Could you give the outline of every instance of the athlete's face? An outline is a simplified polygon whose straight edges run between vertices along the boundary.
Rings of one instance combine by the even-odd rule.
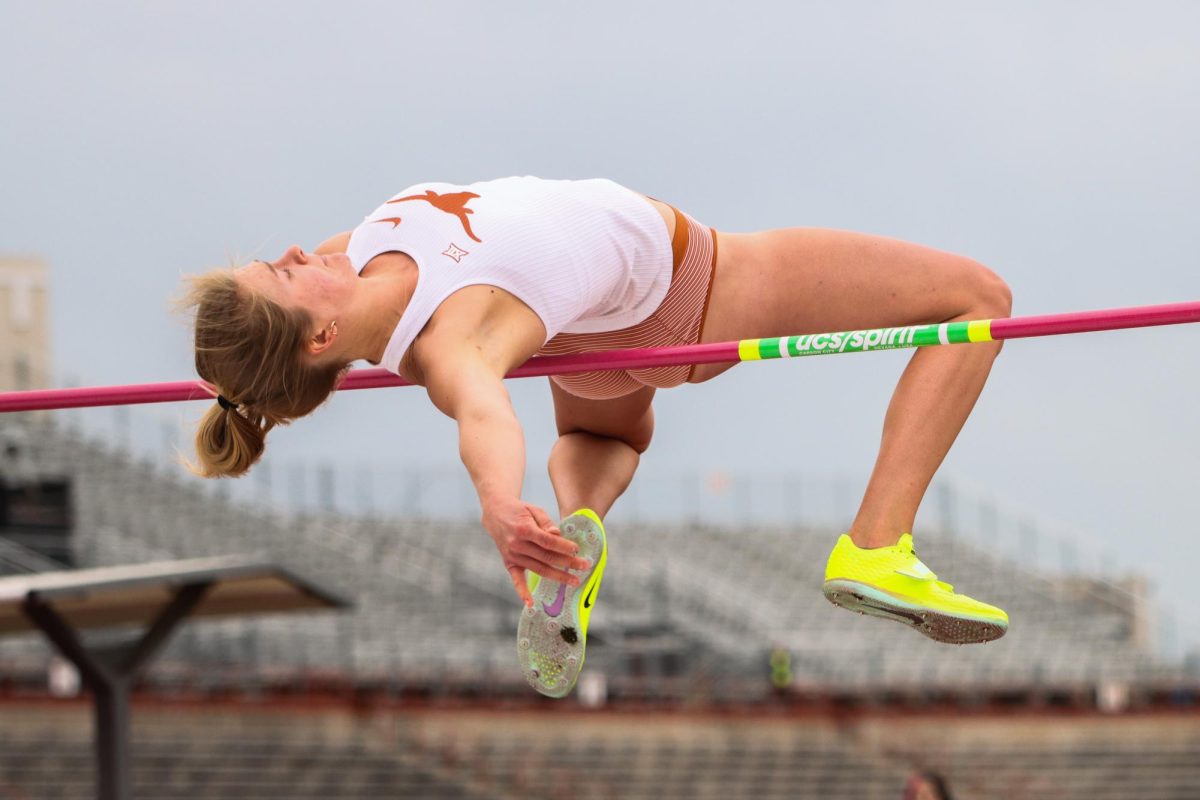
[[[237,280],[252,290],[285,307],[307,309],[313,316],[317,325],[325,325],[337,319],[341,311],[347,307],[354,290],[357,274],[348,257],[342,253],[319,255],[305,252],[298,246],[292,246],[279,258],[271,262],[257,260],[237,269],[235,273]]]

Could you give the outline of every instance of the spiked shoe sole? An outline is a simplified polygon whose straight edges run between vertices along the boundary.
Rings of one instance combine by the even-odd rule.
[[[533,594],[533,605],[522,610],[517,633],[517,645],[519,662],[526,680],[538,693],[555,698],[562,698],[568,695],[575,684],[584,662],[586,637],[580,623],[580,616],[584,602],[590,607],[594,603],[604,565],[602,561],[605,545],[604,534],[600,526],[585,515],[577,514],[566,518],[559,527],[563,536],[579,545],[578,556],[589,560],[593,566],[587,570],[570,570],[581,579],[577,587],[542,578]]]
[[[866,584],[842,579],[825,581],[823,589],[825,597],[832,603],[852,611],[900,622],[917,630],[930,638],[940,642],[956,644],[982,643],[1000,638],[1007,632],[1007,624],[999,620],[952,614],[921,606]]]

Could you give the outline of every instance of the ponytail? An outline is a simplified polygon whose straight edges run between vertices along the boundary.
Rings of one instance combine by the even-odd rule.
[[[217,387],[223,401],[214,405],[201,420],[195,438],[198,466],[182,459],[183,467],[202,477],[235,477],[245,474],[262,456],[268,431],[310,413],[329,398],[350,366],[346,364],[315,365],[305,360],[303,348],[314,321],[305,309],[284,307],[241,286],[228,268],[193,276],[186,276],[187,292],[175,303],[180,310],[195,308],[195,367],[200,378]]]

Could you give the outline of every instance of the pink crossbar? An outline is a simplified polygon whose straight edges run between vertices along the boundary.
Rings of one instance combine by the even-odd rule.
[[[999,319],[991,322],[991,337],[997,340],[1200,322],[1200,301],[1181,303]],[[640,368],[694,364],[739,362],[738,341],[671,347],[615,350],[533,358],[507,376],[512,379],[596,370]],[[0,393],[0,412],[10,412],[213,399],[216,392],[203,381],[186,380],[174,382]],[[343,390],[406,386],[409,382],[383,369],[352,370],[337,388]]]

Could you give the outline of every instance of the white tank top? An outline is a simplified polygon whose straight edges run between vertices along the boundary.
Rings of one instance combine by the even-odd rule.
[[[443,183],[421,183],[405,189],[374,211],[352,232],[346,253],[359,273],[373,257],[388,251],[402,251],[415,261],[419,271],[415,290],[384,352],[381,366],[398,374],[401,358],[440,304],[456,290],[478,284],[494,285],[518,297],[538,315],[545,327],[547,341],[559,333],[596,333],[629,327],[646,319],[665,298],[672,276],[672,252],[667,227],[657,210],[642,196],[605,178],[575,181],[512,177],[460,186]]]

